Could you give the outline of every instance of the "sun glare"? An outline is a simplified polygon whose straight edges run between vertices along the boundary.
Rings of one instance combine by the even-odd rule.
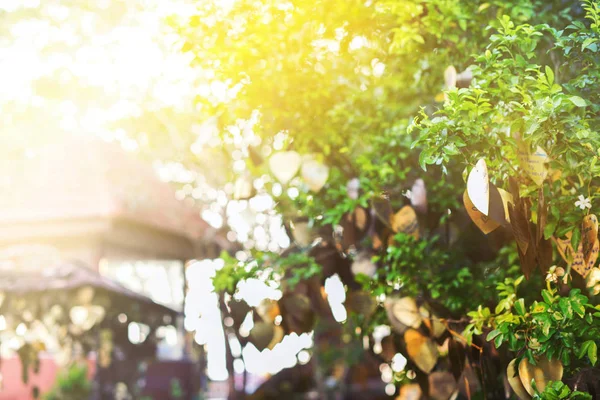
[[[193,121],[190,127],[180,128],[172,122],[178,116],[195,113],[195,96],[203,96],[211,101],[225,102],[234,97],[241,88],[215,79],[213,71],[192,67],[192,55],[180,51],[177,37],[165,23],[166,17],[191,15],[197,6],[187,1],[165,2],[157,0],[147,0],[138,4],[106,0],[96,1],[91,7],[62,5],[58,2],[33,0],[0,2],[0,9],[9,18],[21,11],[30,13],[28,18],[16,18],[3,28],[4,34],[0,42],[0,64],[4,72],[0,77],[0,103],[3,131],[1,138],[4,150],[16,148],[35,154],[36,147],[73,135],[89,135],[117,143],[130,152],[144,152],[149,133],[158,128],[149,123],[159,124],[159,131],[168,133],[177,145],[178,129],[190,129],[195,137],[190,150],[200,158],[222,144],[215,120]],[[277,251],[290,246],[280,216],[273,215],[274,198],[264,190],[264,179],[260,178],[249,184],[260,193],[250,200],[228,201],[233,189],[227,186],[223,191],[204,174],[190,169],[180,162],[167,162],[154,160],[155,169],[162,180],[182,185],[176,196],[181,199],[191,198],[209,205],[200,214],[210,226],[219,229],[226,224],[232,228],[228,240],[264,250]],[[196,262],[187,269],[187,283],[191,289],[187,295],[185,329],[195,333],[195,342],[208,346],[208,377],[219,380],[226,378],[223,335],[216,297],[208,283],[219,264],[218,260]],[[287,337],[272,350],[259,352],[249,347],[244,350],[247,371],[258,374],[274,373],[297,362],[296,354],[311,344],[307,336]],[[265,298],[277,298],[282,295],[262,282],[249,280],[240,289],[241,295],[253,306]],[[141,271],[134,263],[120,269],[115,278],[130,283],[132,289],[139,291],[152,286],[148,293],[161,294],[156,284],[167,278],[156,275],[155,280],[143,283],[132,276]],[[234,143],[260,145],[260,138],[251,131],[258,118],[255,112],[247,121],[230,127]],[[138,324],[130,324],[129,334],[136,342],[145,340],[145,328]],[[223,0],[214,4],[223,12],[229,12],[236,0]],[[241,152],[233,169],[240,174],[246,169]],[[72,317],[78,320],[85,317],[85,308],[73,310]],[[156,300],[169,304],[180,300],[158,296]],[[26,331],[25,325],[16,328],[21,337]],[[131,131],[130,121],[137,125]],[[106,271],[117,271],[108,265]]]

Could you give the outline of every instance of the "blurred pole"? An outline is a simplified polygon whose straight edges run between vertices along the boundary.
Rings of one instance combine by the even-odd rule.
[[[228,335],[227,333],[228,329],[224,322],[225,318],[228,316],[228,312],[227,307],[225,301],[224,293],[219,293],[219,305],[221,313],[221,324],[223,329],[224,335],[225,348],[226,358],[226,367],[228,374],[228,400],[234,400],[238,398],[237,393],[235,386],[235,381],[234,358],[232,354],[231,347],[229,341]]]
[[[102,395],[101,393],[102,389],[102,384],[100,370],[101,367],[100,362],[100,355],[101,335],[101,331],[100,327],[97,327],[96,340],[96,349],[95,370],[91,393],[90,400],[102,400]]]
[[[207,354],[206,350],[205,345],[199,345],[200,349],[199,350],[199,359],[198,364],[199,362],[200,375],[199,379],[200,379],[200,394],[208,393],[207,365]]]

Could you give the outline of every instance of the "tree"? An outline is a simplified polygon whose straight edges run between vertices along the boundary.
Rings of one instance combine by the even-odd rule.
[[[594,394],[598,320],[594,276],[598,248],[597,219],[590,211],[597,204],[594,186],[597,169],[597,52],[599,7],[595,2],[481,1],[315,1],[281,2],[240,0],[226,5],[201,4],[190,18],[172,20],[183,39],[183,51],[194,54],[194,66],[215,79],[197,100],[203,118],[213,117],[232,162],[240,164],[229,179],[257,179],[259,192],[272,194],[295,242],[283,255],[256,253],[250,265],[232,260],[215,278],[216,289],[233,294],[239,281],[258,276],[281,283],[283,298],[278,304],[285,332],[314,330],[332,319],[320,305],[320,287],[328,276],[338,274],[346,286],[349,317],[342,327],[342,337],[353,335],[357,344],[369,344],[356,359],[390,363],[397,350],[408,358],[408,368],[393,375],[394,391],[413,389],[436,398],[448,398],[467,374],[474,374],[480,384],[471,387],[492,399],[503,395],[502,378],[509,365],[508,379],[519,398],[586,397],[550,380],[562,380],[574,387]],[[321,391],[323,375],[335,375],[335,365],[351,356],[341,343],[317,336],[315,384]],[[373,333],[376,326],[386,323],[394,328],[383,353]],[[254,310],[255,322],[276,327],[261,310]],[[436,343],[448,345],[448,356],[440,356]]]

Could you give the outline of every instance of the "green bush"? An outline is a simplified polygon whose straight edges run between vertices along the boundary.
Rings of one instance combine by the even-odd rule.
[[[73,364],[58,373],[54,386],[44,397],[45,400],[83,400],[89,398],[91,391],[91,384],[87,376],[88,370],[86,366],[81,366]]]

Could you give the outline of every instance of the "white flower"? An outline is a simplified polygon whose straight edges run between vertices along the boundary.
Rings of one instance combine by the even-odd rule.
[[[581,210],[585,210],[585,208],[591,209],[591,200],[589,197],[585,199],[583,195],[579,195],[578,198],[579,200],[575,202],[575,206],[580,208]]]

